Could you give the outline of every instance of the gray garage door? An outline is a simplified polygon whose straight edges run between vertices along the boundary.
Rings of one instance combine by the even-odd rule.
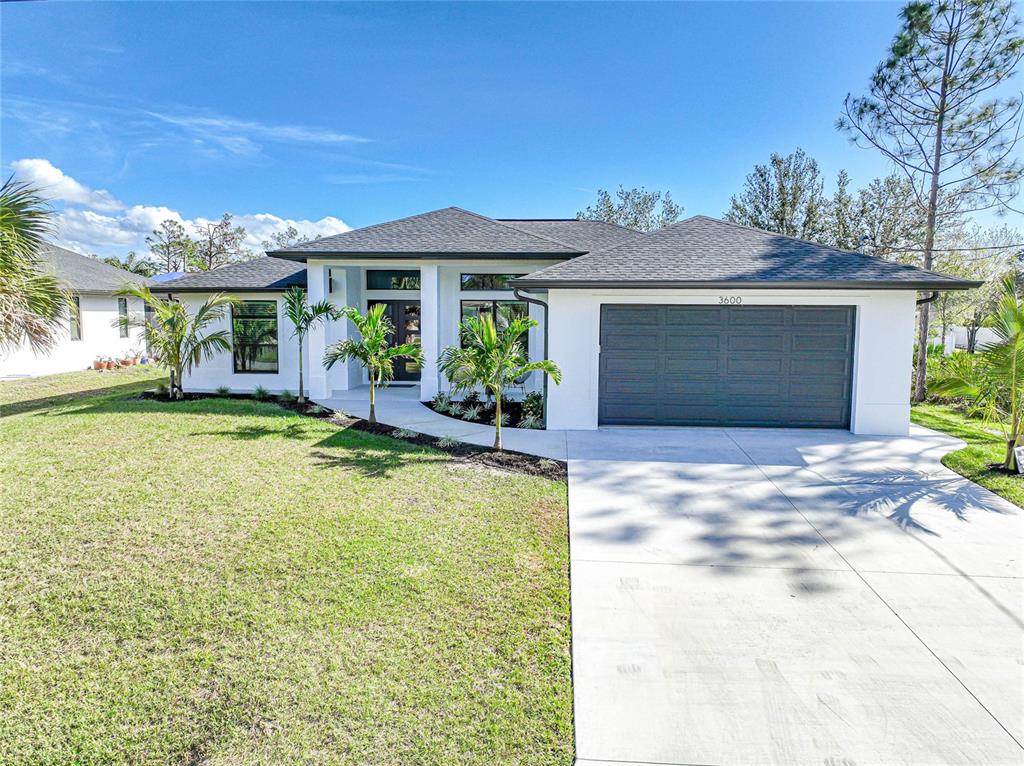
[[[751,307],[603,305],[601,315],[599,423],[608,425],[697,425],[849,427],[854,326],[854,307],[776,306]]]

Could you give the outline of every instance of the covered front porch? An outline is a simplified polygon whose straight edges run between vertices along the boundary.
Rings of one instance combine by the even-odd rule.
[[[540,323],[527,334],[526,343],[530,359],[542,358],[544,343],[544,310],[515,296],[507,280],[539,268],[544,262],[503,259],[433,260],[418,258],[365,258],[355,259],[308,259],[307,264],[307,290],[310,303],[327,300],[339,307],[352,306],[363,312],[375,304],[384,303],[396,329],[394,343],[419,342],[424,353],[422,366],[405,360],[396,365],[394,386],[388,393],[397,400],[428,401],[449,386],[437,367],[437,358],[445,346],[459,343],[459,324],[464,316],[490,314],[497,317],[506,310],[526,315]],[[327,370],[317,363],[329,345],[346,339],[356,332],[349,322],[342,320],[318,325],[308,334],[308,386],[312,399],[349,398],[349,393],[368,386],[367,372],[354,361]],[[541,382],[534,375],[524,383],[522,393],[540,388]]]

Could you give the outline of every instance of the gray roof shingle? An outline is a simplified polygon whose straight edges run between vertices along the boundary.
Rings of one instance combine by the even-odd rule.
[[[98,259],[83,255],[55,245],[47,244],[40,252],[43,269],[58,277],[73,293],[90,294],[111,294],[123,288],[126,283],[147,285],[153,283],[149,279],[125,270],[110,265]]]
[[[443,209],[369,226],[271,252],[273,257],[302,260],[310,256],[364,255],[383,256],[456,255],[525,256],[577,255],[585,251],[540,234],[454,207]]]
[[[179,278],[161,283],[154,288],[160,292],[212,292],[227,291],[250,292],[284,290],[292,286],[306,287],[306,268],[305,264],[265,256],[261,256],[245,262],[234,264],[210,271],[191,273]]]
[[[703,216],[695,216],[665,228],[629,240],[621,244],[544,268],[513,282],[523,287],[592,287],[626,285],[644,287],[696,287],[742,285],[750,287],[839,286],[898,289],[966,289],[979,284],[910,266],[889,262],[857,252],[845,251]]]
[[[537,234],[562,242],[581,251],[588,252],[604,249],[620,244],[635,237],[642,236],[642,232],[615,224],[602,221],[570,219],[494,219],[531,233]]]

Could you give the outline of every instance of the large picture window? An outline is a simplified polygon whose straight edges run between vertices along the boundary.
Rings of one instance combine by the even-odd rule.
[[[241,302],[232,308],[232,325],[234,373],[278,373],[278,322],[276,301],[262,301],[250,300]]]
[[[491,315],[499,331],[507,327],[510,318],[529,317],[528,303],[519,301],[485,300],[461,300],[460,305],[462,318],[473,316]],[[524,333],[520,339],[528,356],[529,352],[528,333]]]
[[[77,341],[82,340],[82,330],[81,317],[80,298],[77,296],[72,296],[72,304],[70,308],[70,340]]]
[[[512,290],[508,283],[509,281],[523,276],[523,274],[499,274],[477,273],[461,273],[461,290],[466,291],[503,290]]]
[[[127,298],[118,298],[119,333],[121,338],[129,338],[128,313],[128,305]]]
[[[420,272],[416,270],[391,270],[370,269],[366,270],[366,289],[371,290],[420,290]]]

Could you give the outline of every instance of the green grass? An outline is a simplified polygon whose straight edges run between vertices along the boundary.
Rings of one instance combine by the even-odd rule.
[[[957,437],[966,442],[967,446],[944,457],[941,462],[950,469],[992,491],[1019,506],[1024,507],[1024,480],[999,472],[989,471],[988,464],[1001,463],[1005,458],[1006,443],[1000,434],[990,432],[991,426],[976,419],[972,419],[952,408],[947,406],[926,403],[914,405],[912,409],[912,422]]]
[[[72,395],[85,379],[75,373],[61,386],[34,380],[14,384],[23,398],[59,402],[23,408],[0,420],[0,759],[9,764],[571,764],[572,741],[566,493],[564,484],[463,466],[441,453],[288,413],[272,404],[222,398],[172,404],[125,397],[123,391]],[[7,413],[18,406],[10,384],[0,384]],[[142,379],[120,385],[146,387]]]
[[[137,393],[153,386],[158,380],[166,380],[167,373],[155,365],[138,365],[115,370],[90,370],[0,382],[0,417],[48,407],[72,401],[83,396],[92,396],[101,393]]]

